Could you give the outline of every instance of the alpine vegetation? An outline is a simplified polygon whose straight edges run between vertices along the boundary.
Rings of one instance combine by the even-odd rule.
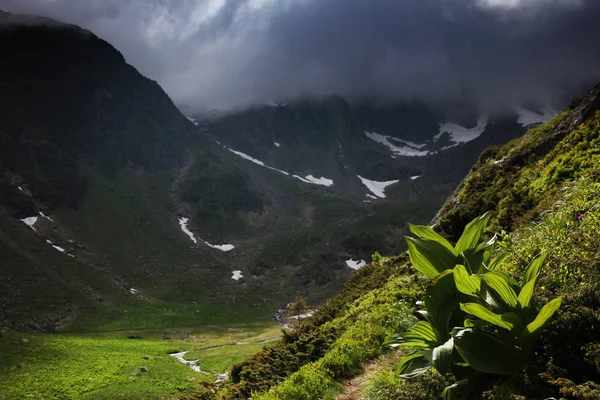
[[[534,291],[546,254],[541,254],[532,260],[519,282],[508,274],[497,271],[507,257],[507,253],[501,252],[494,257],[496,246],[496,235],[490,241],[480,241],[490,217],[488,212],[468,224],[455,246],[429,227],[411,225],[410,230],[417,237],[407,237],[408,251],[412,266],[432,280],[420,305],[425,307],[415,312],[420,321],[399,335],[393,335],[388,344],[418,349],[401,358],[397,371],[402,377],[409,379],[421,375],[432,367],[441,373],[451,372],[458,380],[444,389],[443,394],[444,399],[451,399],[471,384],[483,374],[490,374],[510,376],[518,374],[524,369],[544,328],[561,304],[561,297],[551,300],[540,309],[533,300]]]

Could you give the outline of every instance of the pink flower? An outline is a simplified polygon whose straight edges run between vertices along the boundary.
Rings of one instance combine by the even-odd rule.
[[[584,219],[585,214],[584,213],[580,213],[582,214],[579,214],[577,218],[579,220],[577,221],[582,221],[583,217]]]

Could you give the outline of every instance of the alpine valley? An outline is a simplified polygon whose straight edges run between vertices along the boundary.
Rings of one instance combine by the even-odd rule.
[[[197,114],[173,103],[159,85],[138,73],[114,47],[85,29],[47,19],[0,12],[0,322],[6,340],[27,333],[40,341],[40,332],[62,332],[48,336],[55,338],[92,335],[126,335],[157,339],[143,351],[159,354],[192,349],[192,329],[210,327],[233,337],[224,342],[221,333],[213,335],[204,349],[247,342],[238,332],[247,332],[256,348],[211,369],[220,373],[259,350],[272,336],[263,336],[265,326],[279,336],[273,316],[301,293],[316,308],[334,295],[378,251],[384,258],[405,252],[408,223],[428,224],[475,164],[484,149],[509,142],[558,114],[544,105],[510,104],[503,112],[488,114],[461,98],[430,104],[415,98],[392,102],[369,99],[350,102],[338,96],[270,100],[246,109]],[[117,392],[95,393],[96,387],[70,386],[54,392],[33,388],[36,398],[117,398]],[[192,390],[194,385],[182,378],[180,384],[151,391],[126,392],[126,398],[159,398]],[[16,386],[21,355],[13,353],[9,366],[0,366],[0,376],[12,374]],[[176,364],[186,374],[194,371],[166,355],[164,365]],[[56,345],[54,359],[67,350]]]

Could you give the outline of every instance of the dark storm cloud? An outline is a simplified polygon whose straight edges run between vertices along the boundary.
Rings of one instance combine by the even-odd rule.
[[[338,94],[348,97],[376,96],[382,98],[421,97],[432,101],[464,96],[488,108],[503,103],[513,104],[525,100],[535,100],[544,103],[571,92],[574,88],[600,81],[600,25],[600,1],[593,0],[166,0],[0,0],[0,6],[6,10],[44,15],[86,27],[115,45],[143,73],[159,81],[177,103],[200,109],[238,107],[257,102],[308,95]]]

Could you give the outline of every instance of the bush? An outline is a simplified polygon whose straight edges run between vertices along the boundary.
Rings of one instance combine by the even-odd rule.
[[[443,390],[444,398],[450,398],[452,392],[459,391],[462,386],[473,385],[475,377],[482,374],[515,376],[522,371],[532,356],[537,339],[541,336],[542,331],[561,304],[562,298],[553,299],[538,311],[532,299],[535,288],[545,256],[541,256],[533,260],[523,275],[522,283],[518,284],[513,278],[496,270],[506,257],[502,254],[492,260],[495,239],[479,242],[490,216],[486,214],[468,224],[455,246],[426,226],[409,226],[417,238],[407,237],[410,258],[414,267],[433,281],[426,291],[424,304],[426,308],[417,312],[421,320],[402,334],[393,338],[390,344],[420,349],[402,358],[397,370],[402,377],[411,378],[421,375],[432,367],[442,373],[452,372],[460,380]]]

